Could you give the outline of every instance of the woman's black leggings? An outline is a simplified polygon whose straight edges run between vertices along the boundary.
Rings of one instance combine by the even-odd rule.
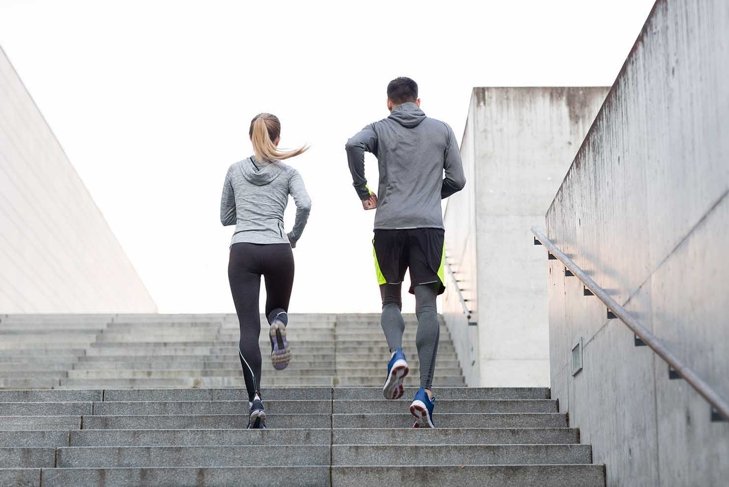
[[[294,260],[290,244],[264,244],[236,243],[231,246],[228,270],[229,280],[240,328],[239,355],[250,402],[256,393],[260,392],[261,366],[261,353],[259,345],[259,338],[261,326],[259,306],[260,278],[264,277],[266,292],[266,316],[269,324],[277,317],[287,325],[287,313],[294,277]]]

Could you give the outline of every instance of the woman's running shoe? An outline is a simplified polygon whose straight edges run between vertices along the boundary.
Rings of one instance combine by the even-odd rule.
[[[383,388],[383,394],[386,399],[398,399],[402,396],[404,391],[403,382],[409,371],[408,365],[405,359],[405,355],[400,347],[393,354],[388,364],[387,371],[387,378]]]
[[[260,398],[256,395],[253,400],[250,404],[249,415],[249,420],[248,424],[247,429],[266,429],[266,425],[265,422],[266,416],[263,404]]]
[[[432,417],[435,400],[435,396],[431,399],[426,392],[424,388],[420,388],[417,392],[410,406],[410,411],[413,416],[415,416],[416,420],[413,426],[415,428],[435,428]]]
[[[278,320],[274,320],[270,327],[269,333],[272,347],[271,358],[274,369],[279,370],[285,369],[288,365],[291,358],[291,352],[286,337],[286,325]]]

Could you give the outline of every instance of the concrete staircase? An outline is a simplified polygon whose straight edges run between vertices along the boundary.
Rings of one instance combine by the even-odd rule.
[[[0,396],[0,485],[171,485],[356,485],[386,482],[390,485],[477,485],[604,486],[604,466],[591,464],[591,448],[579,443],[579,436],[544,388],[466,388],[446,328],[442,328],[436,379],[436,430],[412,429],[408,406],[416,389],[408,388],[402,401],[385,401],[380,392],[388,353],[376,315],[292,315],[288,334],[295,357],[287,370],[276,373],[264,358],[263,396],[268,416],[268,431],[247,430],[247,404],[237,354],[237,320],[229,315],[15,316],[0,316]],[[404,340],[412,372],[405,384],[417,386],[418,364],[414,348],[415,319],[409,315]],[[262,334],[263,351],[270,345]]]

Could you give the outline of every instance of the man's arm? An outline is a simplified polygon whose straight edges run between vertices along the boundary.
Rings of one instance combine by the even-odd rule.
[[[448,137],[447,146],[444,153],[444,166],[445,176],[442,184],[441,195],[442,199],[446,198],[459,191],[464,187],[466,182],[463,170],[462,162],[458,146],[455,140],[455,136],[449,125],[448,128]]]
[[[367,186],[367,181],[365,177],[364,158],[364,152],[376,153],[378,140],[377,135],[371,124],[348,140],[345,146],[350,171],[353,181],[353,185],[357,194],[361,201],[369,200],[372,193]]]

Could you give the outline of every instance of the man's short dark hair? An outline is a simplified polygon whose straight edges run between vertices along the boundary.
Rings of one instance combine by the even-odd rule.
[[[418,97],[418,86],[415,81],[407,77],[398,77],[390,82],[387,87],[387,95],[390,100],[396,104],[400,104],[408,102],[415,102]]]

